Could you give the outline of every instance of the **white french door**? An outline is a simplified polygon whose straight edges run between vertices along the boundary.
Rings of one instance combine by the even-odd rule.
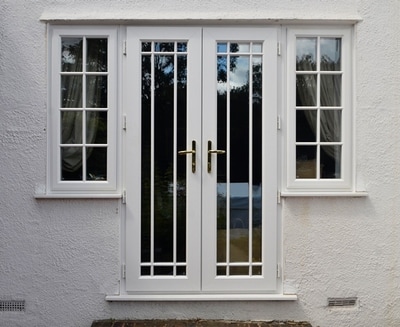
[[[277,29],[250,27],[235,28],[165,27],[127,27],[127,62],[124,68],[124,102],[127,125],[125,143],[126,225],[126,289],[128,293],[221,292],[274,292],[276,288],[277,240],[277,133],[276,128],[277,106]]]

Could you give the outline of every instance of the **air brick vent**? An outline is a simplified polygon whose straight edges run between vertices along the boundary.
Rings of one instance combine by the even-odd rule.
[[[338,307],[353,306],[356,304],[357,298],[358,297],[347,297],[345,298],[328,298],[328,306],[331,307]]]
[[[23,300],[0,300],[0,312],[24,312],[25,310],[25,301]]]

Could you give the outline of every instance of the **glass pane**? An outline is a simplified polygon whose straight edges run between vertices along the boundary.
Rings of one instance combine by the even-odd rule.
[[[249,255],[249,169],[249,100],[250,98],[248,85],[249,81],[250,63],[248,56],[238,56],[236,57],[231,57],[230,68],[230,83],[231,87],[230,96],[230,142],[233,146],[229,148],[230,184],[230,258],[230,262],[249,261]]]
[[[341,75],[321,75],[321,87],[320,94],[321,102],[321,106],[341,106]]]
[[[86,144],[107,144],[107,111],[86,111]]]
[[[82,144],[82,132],[83,128],[82,123],[82,111],[61,111],[61,144]]]
[[[316,142],[317,120],[317,110],[296,110],[296,142]]]
[[[341,142],[341,120],[342,110],[320,110],[320,138],[321,142]]]
[[[250,52],[250,44],[248,43],[235,43],[231,44],[231,52],[243,52],[247,53]],[[232,51],[233,48],[236,51]]]
[[[151,48],[152,42],[142,42],[142,52],[150,52],[151,50]]]
[[[220,53],[226,53],[227,51],[227,43],[217,43],[217,52]]]
[[[98,180],[102,181],[107,180],[107,147],[88,147],[86,151],[87,168],[86,177],[87,180]]]
[[[218,266],[217,269],[217,275],[220,276],[226,276],[227,272],[226,270],[226,266]]]
[[[186,208],[186,184],[187,175],[186,177],[187,158],[191,158],[185,155],[183,156],[178,156],[177,167],[177,183],[176,187],[177,205],[177,262],[186,262]],[[177,150],[185,150],[187,146],[187,65],[187,55],[177,56],[177,68],[178,74],[177,87]],[[180,271],[177,275],[185,275],[185,267],[181,267]]]
[[[154,196],[154,256],[155,262],[173,262],[173,247],[174,225],[173,216],[174,212],[173,203],[173,179],[174,141],[174,56],[155,55],[155,65],[154,116]],[[157,44],[162,47],[159,49],[165,49],[163,44]]]
[[[87,55],[86,70],[89,72],[106,72],[108,68],[107,67],[107,38],[99,38],[97,39],[87,39]]]
[[[261,53],[262,51],[262,44],[260,43],[253,43],[252,48],[252,52],[255,53]]]
[[[61,176],[61,180],[77,181],[81,181],[83,173],[82,172],[82,147],[61,147],[61,159],[62,167]]]
[[[321,58],[320,69],[323,71],[341,71],[341,38],[321,38],[320,54]]]
[[[183,267],[179,266],[177,267],[176,268],[176,273],[178,276],[182,276],[186,275],[186,268],[184,265]]]
[[[304,178],[308,179],[317,177],[316,172],[316,154],[317,146],[296,146],[296,178]]]
[[[252,275],[262,275],[262,267],[260,266],[253,266],[252,269]]]
[[[141,267],[141,276],[149,276],[150,274],[150,267]]]
[[[178,43],[177,44],[177,51],[180,52],[187,52],[187,43],[185,42],[180,42]]]
[[[141,140],[142,144],[141,151],[141,262],[150,262],[151,240],[151,232],[150,228],[151,224],[151,192],[150,194],[151,186],[151,105],[151,56],[142,56],[142,87],[141,110],[142,121],[141,122]]]
[[[154,267],[154,275],[165,276],[172,276],[174,271],[173,266],[160,266],[158,267]]]
[[[321,146],[321,178],[332,178],[336,179],[341,178],[341,145],[333,145],[331,146]]]
[[[236,276],[240,275],[244,276],[249,275],[249,267],[230,267],[230,275]]]
[[[261,237],[262,219],[262,155],[263,151],[262,134],[262,64],[261,57],[253,57],[253,96],[252,107],[253,113],[252,126],[253,130],[252,141],[253,154],[252,161],[253,176],[252,177],[252,190],[253,194],[252,203],[253,216],[251,217],[252,221],[253,240],[252,245],[252,260],[259,262],[261,261],[262,251],[262,241]]]
[[[107,108],[107,86],[108,76],[86,76],[86,106],[89,108]]]
[[[317,42],[317,38],[313,37],[310,38],[307,37],[303,38],[297,38],[296,43],[296,70],[301,71],[316,71],[316,64]]]
[[[73,75],[71,76],[61,76],[61,98],[60,100],[62,108],[82,108],[82,75]]]
[[[157,52],[173,52],[175,51],[174,44],[175,46],[174,42],[156,42],[154,43],[155,47],[154,51]]]
[[[317,94],[317,75],[296,75],[296,106],[316,106]]]
[[[82,50],[83,38],[67,38],[63,37],[61,41],[62,45],[61,54],[61,72],[82,72]]]

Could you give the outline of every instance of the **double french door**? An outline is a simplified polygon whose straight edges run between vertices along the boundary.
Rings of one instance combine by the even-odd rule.
[[[221,292],[273,292],[276,288],[277,240],[277,130],[276,126],[277,108],[277,29],[250,27],[235,28],[167,27],[127,27],[127,50],[124,69],[124,102],[127,125],[125,143],[126,223],[125,235],[126,289],[128,293]]]

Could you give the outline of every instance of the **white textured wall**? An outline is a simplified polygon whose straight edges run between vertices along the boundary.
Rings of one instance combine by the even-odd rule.
[[[153,0],[96,1],[82,0],[59,1],[53,0],[1,0],[0,5],[0,179],[0,299],[26,299],[26,313],[0,313],[0,326],[90,326],[92,320],[110,318],[182,318],[281,319],[308,320],[316,327],[357,326],[400,326],[400,63],[400,2],[396,0],[259,0],[221,1]],[[46,26],[38,20],[43,13],[83,18],[106,17],[110,19],[127,18],[250,18],[338,18],[359,16],[363,19],[356,27],[356,155],[358,180],[369,192],[369,198],[290,198],[283,201],[283,247],[286,279],[298,289],[298,302],[107,303],[104,295],[118,293],[120,237],[120,205],[118,200],[37,200],[33,197],[36,186],[45,184],[46,144]],[[330,309],[326,307],[327,297],[357,296],[360,300],[354,309]]]

